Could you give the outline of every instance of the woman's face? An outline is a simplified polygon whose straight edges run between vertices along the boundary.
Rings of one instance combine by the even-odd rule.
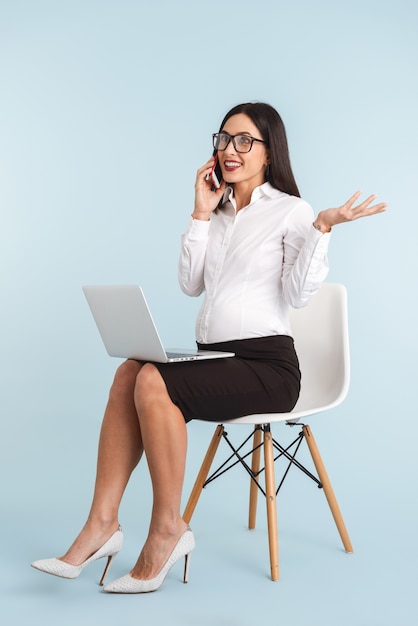
[[[265,182],[265,170],[266,166],[269,162],[268,152],[264,143],[254,141],[250,151],[245,153],[237,152],[231,140],[224,151],[218,151],[218,158],[224,180],[228,183],[234,183],[235,186],[242,184],[249,185],[253,189]],[[232,136],[239,135],[245,135],[259,139],[263,139],[259,131],[253,122],[247,115],[240,113],[229,118],[221,130],[226,133]]]

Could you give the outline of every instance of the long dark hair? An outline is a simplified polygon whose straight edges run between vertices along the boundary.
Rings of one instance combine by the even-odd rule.
[[[270,162],[266,172],[266,179],[273,187],[290,195],[300,197],[300,195],[291,167],[287,138],[285,128],[282,120],[279,114],[273,107],[268,104],[260,102],[246,103],[240,104],[232,108],[225,116],[220,126],[221,131],[229,118],[238,114],[244,114],[248,116],[258,129],[264,141],[269,152]]]

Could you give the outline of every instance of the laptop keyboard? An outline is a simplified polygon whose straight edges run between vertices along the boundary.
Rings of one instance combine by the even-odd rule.
[[[168,358],[189,358],[193,356],[194,355],[189,352],[182,353],[178,352],[174,352],[166,351],[166,354]]]

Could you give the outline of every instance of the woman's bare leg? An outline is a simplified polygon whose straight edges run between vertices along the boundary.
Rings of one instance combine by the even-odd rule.
[[[100,547],[118,528],[118,511],[121,499],[130,476],[142,456],[143,446],[136,408],[134,402],[134,391],[138,374],[143,364],[131,360],[125,362],[118,368],[111,388],[100,434],[96,480],[93,501],[87,521],[81,532],[65,555],[61,559],[72,564],[80,564]]]
[[[188,528],[181,516],[180,509],[185,467],[187,444],[187,434],[185,420],[180,410],[172,403],[163,380],[157,368],[151,364],[145,364],[138,375],[135,391],[135,401],[143,443],[151,478],[153,490],[153,506],[148,537],[140,555],[131,573],[133,577],[145,580],[156,576],[163,566],[181,535]]]

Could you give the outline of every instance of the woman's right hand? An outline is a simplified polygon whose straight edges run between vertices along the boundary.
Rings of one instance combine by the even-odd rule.
[[[214,157],[211,157],[208,162],[197,171],[195,186],[195,197],[194,210],[192,214],[193,219],[202,220],[209,220],[211,214],[217,207],[226,187],[226,183],[222,181],[220,188],[216,190],[212,190],[212,181],[210,177],[211,170],[215,163]]]

